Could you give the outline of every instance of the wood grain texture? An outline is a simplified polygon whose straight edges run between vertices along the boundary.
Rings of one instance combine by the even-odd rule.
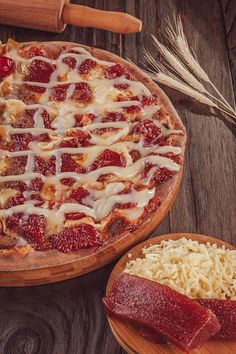
[[[180,354],[183,352],[172,345],[155,343],[143,337],[129,324],[127,322],[112,318],[108,318],[109,324],[114,335],[123,348],[130,354],[140,353],[141,354],[153,354],[157,353],[164,354]],[[109,278],[106,290],[106,295],[108,295],[112,289],[115,280],[118,275],[122,273],[128,261],[134,260],[137,258],[143,258],[142,248],[158,244],[163,240],[177,240],[183,237],[202,243],[208,242],[212,244],[216,243],[220,248],[223,244],[227,248],[234,249],[234,247],[222,241],[209,236],[197,234],[182,234],[171,233],[173,234],[168,234],[148,240],[136,246],[126,253],[119,261],[114,268]],[[224,354],[233,354],[236,350],[236,341],[221,341],[213,340],[208,342],[199,349],[192,350],[190,354],[214,354],[224,352]]]
[[[76,279],[52,285],[30,288],[0,289],[1,308],[0,313],[0,354],[117,354],[125,353],[113,337],[107,323],[101,301],[109,274],[113,267],[114,263],[102,269]],[[193,101],[164,88],[175,105],[187,128],[189,136],[183,182],[177,199],[171,211],[154,233],[159,234],[174,232],[199,232],[216,236],[236,245],[236,220],[235,216],[236,198],[235,131],[231,121],[220,115],[214,117],[208,110]],[[143,20],[143,31],[139,34],[120,35],[99,30],[73,28],[68,26],[62,34],[49,33],[4,26],[0,26],[0,38],[4,43],[9,36],[20,41],[45,40],[58,40],[73,41],[102,48],[124,57],[128,57],[140,65],[144,58],[142,50],[143,46],[155,53],[150,41],[150,33],[158,34],[161,28],[164,28],[164,17],[180,12],[184,21],[184,28],[190,44],[196,53],[201,64],[220,90],[231,103],[235,102],[229,63],[223,18],[220,1],[212,0],[103,0],[72,1],[72,2],[107,10],[116,10],[125,11]],[[230,1],[234,4],[236,0],[223,0],[226,2]]]
[[[130,33],[141,32],[142,24],[140,20],[126,13],[114,11],[106,11],[93,8],[76,4],[65,4],[62,14],[62,18],[64,23],[82,27],[87,27],[103,29],[114,32],[119,33]]]
[[[234,95],[236,95],[236,2],[233,0],[221,0],[221,6],[224,23],[225,29],[225,33],[227,41],[228,52],[231,71],[232,79],[234,87]]]
[[[7,2],[4,0],[0,0],[0,23],[9,24],[15,24],[16,26],[20,26],[28,28],[34,28],[47,31],[62,32],[65,27],[62,17],[62,13],[66,0],[47,0],[47,2],[44,0],[31,1],[27,0],[21,0],[20,2],[16,0],[8,0]],[[35,16],[35,14],[40,14],[39,16]]]

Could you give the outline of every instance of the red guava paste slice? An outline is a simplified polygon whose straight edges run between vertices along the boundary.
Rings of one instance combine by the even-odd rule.
[[[138,333],[143,337],[150,341],[161,344],[164,344],[168,343],[166,341],[159,333],[152,329],[145,326],[136,325],[134,326]]]
[[[174,344],[182,350],[189,351],[204,344],[208,338],[216,333],[220,330],[220,325],[215,315],[209,310],[203,307],[196,302],[162,284],[143,278],[124,273],[118,276],[111,292],[103,301],[108,314],[135,324],[136,325],[143,325],[157,332],[168,341]]]
[[[236,338],[236,301],[232,300],[207,299],[201,299],[197,300],[197,302],[206,308],[211,310],[215,315],[220,323],[221,327],[220,331],[215,334],[214,338],[235,340]]]

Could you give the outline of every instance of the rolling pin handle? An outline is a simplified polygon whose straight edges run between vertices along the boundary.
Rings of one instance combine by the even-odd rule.
[[[108,11],[104,11],[80,5],[68,4],[66,3],[63,9],[62,18],[65,24],[68,24],[82,27],[86,27],[99,28],[118,33],[129,33],[140,32],[142,28],[142,22],[135,17],[125,13],[119,12]]]

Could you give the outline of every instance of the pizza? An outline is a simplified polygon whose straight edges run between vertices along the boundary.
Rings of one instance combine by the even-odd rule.
[[[35,42],[20,44],[10,39],[5,45],[0,46],[0,223],[0,267],[11,269],[19,267],[42,267],[77,259],[82,255],[88,256],[97,253],[121,239],[127,239],[127,244],[152,221],[167,201],[169,195],[179,182],[181,177],[186,136],[186,129],[163,91],[135,66],[120,58],[103,50],[66,42]]]

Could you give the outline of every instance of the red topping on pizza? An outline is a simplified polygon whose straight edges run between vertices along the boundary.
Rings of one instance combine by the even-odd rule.
[[[126,79],[130,79],[130,74],[128,73],[127,72],[123,66],[119,64],[115,64],[115,65],[105,68],[104,73],[105,77],[108,79],[114,79],[123,75],[125,75],[125,76]]]
[[[165,168],[156,168],[151,179],[151,182],[155,182],[156,185],[159,185],[168,180],[173,176],[173,173],[167,169]],[[151,163],[146,163],[144,169],[142,173],[142,178],[146,178],[150,170],[156,166]]]
[[[9,170],[7,170],[7,175],[13,175],[24,174],[26,165],[27,163],[27,156],[17,156],[19,157],[14,157],[10,160],[11,162],[11,164]]]
[[[10,74],[14,72],[15,68],[15,64],[13,60],[12,59],[5,56],[0,56],[0,79],[4,78],[5,77],[10,75]]]
[[[126,118],[124,114],[120,112],[108,112],[106,116],[102,118],[102,122],[113,122],[126,121]]]
[[[159,136],[161,132],[161,129],[156,126],[153,122],[147,119],[137,123],[134,129],[134,133],[140,134],[142,138],[143,136],[144,141],[144,145],[147,145],[154,144],[156,140]]]
[[[107,149],[103,151],[103,152],[94,162],[91,167],[91,170],[95,170],[102,167],[113,166],[123,166],[124,163],[123,162],[122,156],[116,152],[113,151],[109,149]]]
[[[18,232],[21,227],[22,223],[24,219],[24,214],[22,213],[13,213],[11,216],[7,217],[6,222],[6,227],[10,229],[16,231],[14,232]]]
[[[107,174],[102,174],[98,179],[99,182],[103,182],[108,181],[114,179],[115,175],[113,173],[109,173]]]
[[[117,209],[130,209],[135,207],[137,205],[134,203],[128,202],[130,203],[118,203],[116,206]]]
[[[83,213],[65,213],[65,218],[68,220],[78,220],[85,217],[87,216]]]
[[[67,139],[62,141],[59,146],[62,147],[74,148],[79,147],[85,147],[89,145],[89,140],[90,136],[88,132],[85,132],[78,130],[71,136],[75,136],[75,137],[71,139]]]
[[[45,221],[45,217],[41,215],[37,215],[31,214],[33,215],[29,215],[29,216],[21,228],[23,235],[28,241],[28,242],[34,246],[36,250],[45,250],[50,248],[50,245],[45,241],[44,237]]]
[[[80,165],[72,158],[70,154],[65,153],[61,155],[61,172],[71,172],[84,173],[85,171],[85,169]]]
[[[4,185],[5,188],[9,188],[14,189],[18,191],[23,192],[27,190],[27,184],[23,182],[19,181],[7,181],[9,182],[5,182]]]
[[[181,165],[182,161],[181,157],[170,153],[165,153],[167,154],[163,154],[161,155],[170,159],[176,163],[180,165]]]
[[[44,83],[48,83],[50,80],[51,74],[53,73],[54,69],[53,65],[50,64],[44,61],[35,59],[31,64],[29,69],[29,73],[27,77],[26,76],[26,81],[33,82]],[[41,93],[45,91],[45,87],[35,86],[30,86],[33,91]]]
[[[114,87],[121,90],[126,90],[129,86],[129,84],[128,84],[122,83],[124,84],[114,84]]]
[[[54,70],[54,69],[53,65],[41,60],[36,59],[32,61],[32,62],[29,69],[29,74],[26,78],[26,80],[32,82],[47,83],[50,81],[50,77]]]
[[[43,205],[45,201],[41,198],[40,194],[36,193],[31,193],[28,199],[29,200],[31,200],[35,203],[33,203],[35,207],[39,207]],[[56,203],[48,201],[48,208],[51,209],[52,205],[53,205]]]
[[[29,190],[36,191],[40,191],[42,189],[43,183],[42,179],[38,177],[36,177],[32,179],[29,186]]]
[[[38,56],[46,57],[47,56],[45,52],[43,50],[36,47],[31,47],[28,52],[28,53],[27,57],[30,58],[32,58]]]
[[[52,156],[48,159],[44,159],[37,156],[35,156],[34,163],[34,172],[38,172],[45,176],[49,175],[53,175],[55,174],[56,166],[56,160],[55,156]]]
[[[91,90],[88,84],[84,82],[80,82],[75,84],[75,88],[72,97],[75,101],[83,103],[87,103],[91,101],[92,95],[92,94]]]
[[[97,65],[96,61],[89,59],[87,59],[83,61],[80,66],[79,69],[80,74],[88,74],[91,69],[96,67]]]
[[[76,65],[76,59],[72,57],[68,56],[70,57],[66,57],[62,59],[63,63],[67,64],[70,68],[75,69]]]
[[[122,233],[127,230],[129,223],[128,225],[128,220],[125,218],[120,216],[116,216],[114,217],[113,217],[107,226],[107,230],[108,234],[112,237],[116,235],[120,235]],[[133,224],[131,227],[132,228]],[[134,228],[135,230],[135,225]]]
[[[160,168],[160,169],[156,171],[153,177],[153,181],[155,181],[156,185],[159,185],[168,180],[173,176],[173,173],[167,169],[165,168]]]
[[[130,106],[124,107],[124,109],[125,109],[127,113],[136,113],[140,112],[142,108],[141,105],[132,105]]]
[[[12,197],[7,201],[6,206],[5,204],[6,209],[13,207],[17,205],[23,204],[25,201],[25,199],[23,195],[21,194],[18,195],[13,197]]]
[[[54,248],[62,252],[67,253],[72,251],[76,251],[80,249],[95,247],[100,245],[99,235],[98,234],[94,227],[88,224],[82,224],[77,227],[66,228],[60,233],[56,235],[51,236],[50,240],[52,244],[53,248]]]
[[[51,127],[51,122],[50,117],[47,111],[45,109],[41,115],[43,118],[44,126],[46,129],[50,129]]]
[[[71,186],[75,183],[75,179],[71,178],[64,178],[60,180],[61,183],[66,186]]]
[[[63,140],[59,145],[59,147],[64,148],[75,148],[81,146],[79,143],[78,139],[74,138],[72,139]]]
[[[57,86],[56,86],[52,88],[51,93],[51,97],[50,95],[51,100],[56,101],[63,101],[65,100],[67,95],[67,91],[69,87],[69,85],[67,84],[62,84]]]
[[[140,97],[133,97],[132,100],[135,99],[139,100],[142,104],[143,106],[147,106],[152,105],[155,103],[156,99],[156,97],[152,96],[142,96]]]
[[[43,142],[48,142],[50,141],[50,137],[49,137],[48,133],[44,133],[40,134],[36,136],[35,135],[33,139],[34,141]],[[45,128],[47,128],[45,125],[46,125],[45,122],[44,124]]]
[[[9,144],[9,151],[21,151],[28,150],[28,145],[31,140],[32,142],[33,136],[29,133],[24,133],[22,134],[12,134],[11,137],[11,141]]]
[[[72,191],[70,195],[70,199],[71,198],[77,202],[80,203],[82,203],[82,199],[88,196],[89,194],[89,192],[85,189],[81,187],[77,188],[77,189]]]
[[[141,155],[139,151],[137,150],[131,150],[129,153],[131,157],[133,162],[135,162],[142,157],[141,156]]]

